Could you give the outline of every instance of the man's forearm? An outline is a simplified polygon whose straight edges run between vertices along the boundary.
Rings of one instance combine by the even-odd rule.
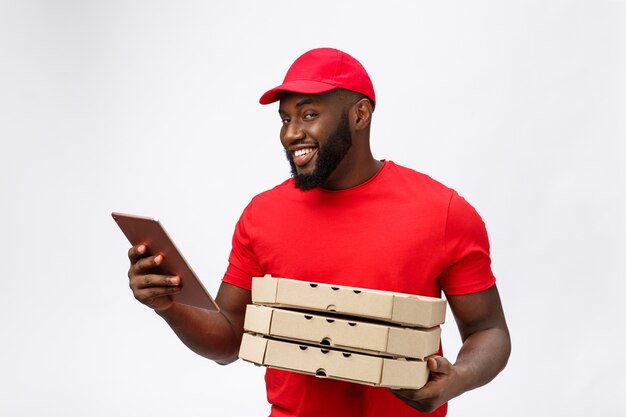
[[[468,391],[486,384],[492,380],[505,367],[509,357],[511,349],[511,345],[509,333],[506,328],[492,328],[474,333],[466,338],[454,364],[463,382],[462,392]]]
[[[210,311],[175,303],[168,309],[157,312],[169,325],[184,344],[197,354],[222,364],[227,364],[237,359],[238,351],[241,340],[241,334],[222,312]]]

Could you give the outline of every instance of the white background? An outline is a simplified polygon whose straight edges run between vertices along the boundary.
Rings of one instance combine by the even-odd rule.
[[[277,106],[259,106],[258,96],[281,81],[290,63],[305,50],[322,46],[338,47],[357,57],[369,71],[379,97],[371,134],[375,155],[422,171],[460,191],[482,214],[491,236],[493,263],[513,339],[513,353],[508,367],[494,382],[452,401],[449,416],[622,415],[626,349],[623,260],[626,250],[626,82],[626,3],[619,1],[375,1],[257,2],[161,1],[0,1],[0,416],[265,416],[268,412],[261,369],[239,362],[223,368],[188,351],[159,317],[134,300],[127,286],[127,242],[110,217],[111,210],[158,216],[210,291],[215,294],[225,268],[234,224],[249,198],[285,179],[289,171],[279,143]],[[444,326],[444,347],[452,360],[460,343],[452,318]]]

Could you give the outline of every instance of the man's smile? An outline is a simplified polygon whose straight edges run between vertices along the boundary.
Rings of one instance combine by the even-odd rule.
[[[308,147],[304,147],[292,150],[292,158],[295,165],[299,167],[302,167],[308,164],[314,158],[317,153],[317,147],[310,146]]]

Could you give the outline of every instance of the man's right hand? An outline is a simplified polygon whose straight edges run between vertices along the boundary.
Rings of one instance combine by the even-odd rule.
[[[131,264],[128,272],[129,284],[135,298],[142,303],[155,310],[165,310],[172,306],[174,302],[170,296],[181,291],[180,281],[180,277],[164,274],[160,269],[160,265],[163,260],[163,255],[151,255],[145,245],[137,245],[130,248],[128,252],[128,256]]]

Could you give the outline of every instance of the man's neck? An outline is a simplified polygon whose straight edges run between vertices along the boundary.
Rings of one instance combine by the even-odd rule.
[[[342,190],[352,188],[365,182],[372,178],[379,170],[383,164],[381,161],[374,159],[372,155],[370,154],[368,159],[362,162],[361,161],[351,164],[341,164],[333,173],[329,178],[322,186],[322,188],[330,190]]]

